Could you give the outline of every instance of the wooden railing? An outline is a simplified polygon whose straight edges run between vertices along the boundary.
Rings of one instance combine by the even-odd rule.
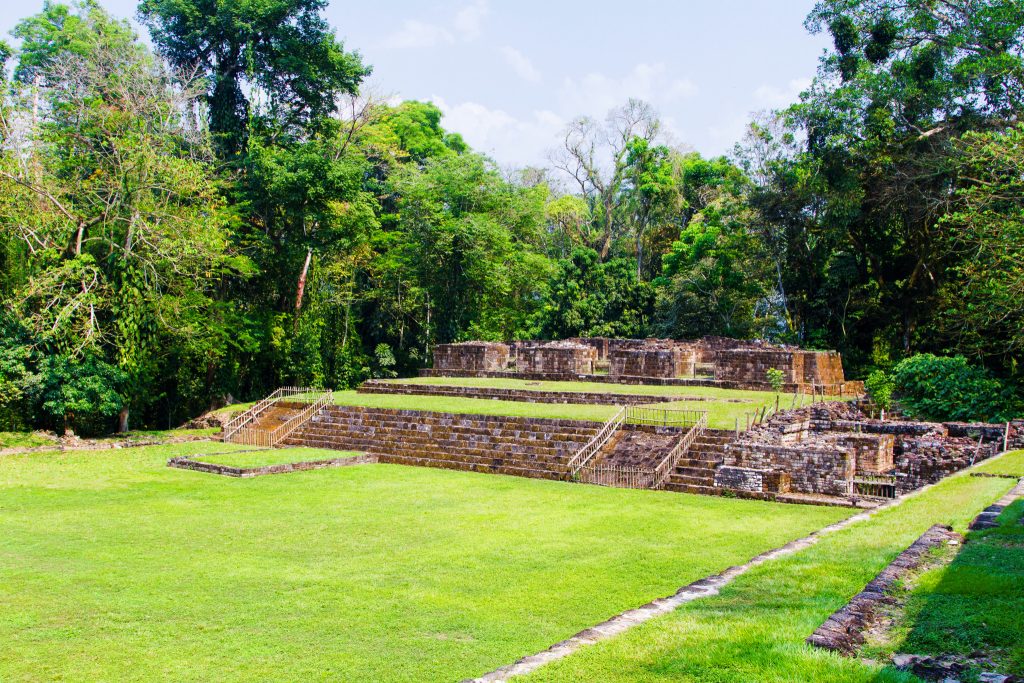
[[[274,447],[289,435],[308,421],[314,415],[333,401],[333,391],[320,389],[293,387],[282,387],[255,405],[248,411],[225,426],[223,441],[263,447]],[[299,412],[274,429],[262,429],[252,424],[260,415],[274,406],[289,403],[296,403],[302,406]]]
[[[620,488],[649,489],[654,487],[654,470],[649,468],[594,464],[583,465],[579,471],[576,478],[579,482],[597,485]]]
[[[626,414],[626,408],[622,408],[607,422],[601,428],[590,441],[576,452],[567,465],[568,477],[575,478],[581,469],[610,439],[622,424]]]
[[[591,464],[592,453],[573,473],[573,478],[579,482],[621,488],[650,489],[661,488],[668,480],[678,461],[683,458],[697,438],[707,429],[707,411],[657,409],[628,407],[624,419],[624,423],[668,427],[689,427],[669,453],[653,468],[646,467]]]
[[[665,456],[655,469],[651,488],[662,488],[670,477],[677,464],[688,452],[697,438],[703,434],[707,428],[708,416],[707,411],[701,411],[700,415],[693,425],[680,439],[670,453]]]
[[[896,477],[892,475],[860,475],[849,481],[851,496],[867,498],[886,499],[892,499],[897,497],[897,484]]]
[[[673,427],[686,429],[696,425],[702,416],[706,419],[706,412],[697,410],[686,410],[639,406],[628,406],[626,409],[625,422],[629,424],[662,427]]]
[[[222,440],[227,441],[238,431],[253,421],[268,408],[272,405],[284,395],[285,388],[280,388],[225,424],[223,428]]]

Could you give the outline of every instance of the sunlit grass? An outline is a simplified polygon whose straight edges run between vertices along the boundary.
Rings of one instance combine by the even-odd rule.
[[[583,628],[848,515],[848,510],[628,490],[414,467],[364,465],[237,480],[165,467],[172,455],[246,449],[202,442],[177,445],[92,452],[3,456],[0,465],[0,681],[79,680],[225,681],[240,680],[453,681],[479,674],[558,641]]]

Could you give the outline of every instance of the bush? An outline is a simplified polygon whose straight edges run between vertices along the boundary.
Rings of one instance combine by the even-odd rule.
[[[941,357],[930,354],[919,354],[902,361],[895,366],[891,375],[896,398],[903,409],[918,418],[940,421],[1004,421],[1014,417],[1020,405],[1013,391],[983,368],[970,365],[964,357]]]
[[[875,403],[883,410],[890,410],[893,402],[894,384],[893,379],[882,370],[874,370],[865,381],[865,389]]]

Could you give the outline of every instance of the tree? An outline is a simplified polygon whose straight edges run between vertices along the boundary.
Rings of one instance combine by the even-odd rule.
[[[660,123],[652,107],[643,101],[631,99],[623,107],[611,111],[603,125],[588,117],[581,117],[570,123],[565,133],[563,149],[553,155],[552,163],[571,178],[583,197],[591,204],[591,211],[598,228],[599,238],[593,246],[598,250],[601,260],[608,260],[615,240],[628,232],[627,217],[624,210],[625,195],[624,189],[628,181],[630,143],[639,150],[640,141],[650,144],[659,138]]]
[[[300,132],[335,111],[337,98],[344,93],[353,94],[370,71],[357,53],[347,52],[321,15],[327,0],[233,0],[227,3],[216,0],[141,0],[138,15],[149,28],[159,53],[178,69],[193,69],[210,83],[205,97],[210,129],[223,156],[238,154],[245,146],[250,116],[268,117],[283,131]],[[267,104],[253,111],[252,101],[257,97]]]
[[[37,33],[55,16],[63,19],[55,34],[74,24],[76,36],[92,35],[69,50],[54,49],[39,68],[43,107],[36,128],[18,153],[0,163],[0,216],[13,233],[26,263],[24,277],[13,293],[13,310],[31,331],[34,343],[65,359],[61,367],[103,369],[104,363],[116,366],[127,400],[121,402],[121,428],[128,428],[128,406],[145,407],[151,403],[164,339],[207,333],[212,289],[222,274],[245,272],[248,261],[228,254],[224,222],[202,135],[188,124],[189,83],[164,70],[134,38],[127,25],[117,23],[93,5],[86,5],[73,23],[64,11],[52,4],[40,15],[23,23]],[[33,64],[41,51],[32,45],[26,57]]]

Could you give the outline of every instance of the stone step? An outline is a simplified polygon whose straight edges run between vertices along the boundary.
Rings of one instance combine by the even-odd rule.
[[[445,430],[461,434],[477,434],[493,436],[513,436],[517,438],[542,438],[547,439],[555,437],[571,438],[585,442],[592,439],[597,430],[559,429],[540,429],[525,427],[521,424],[510,423],[502,426],[487,426],[456,424],[442,424],[409,420],[397,421],[323,418],[317,417],[310,421],[309,424],[342,428],[365,428],[369,427],[411,431]]]
[[[462,438],[415,432],[403,433],[372,431],[347,431],[312,427],[301,429],[301,436],[308,439],[351,441],[358,441],[371,446],[375,443],[393,442],[408,445],[435,445],[440,447],[461,449],[486,448],[503,452],[528,452],[543,455],[570,457],[586,443],[555,439],[554,441],[540,440],[529,441],[510,438],[497,438],[489,439],[484,437]]]
[[[448,458],[477,462],[506,462],[529,463],[531,467],[544,467],[563,470],[571,457],[571,453],[560,456],[551,456],[524,451],[518,452],[505,452],[484,448],[457,448],[398,442],[385,442],[370,440],[346,439],[319,439],[302,436],[294,437],[285,440],[286,445],[302,446],[340,450],[356,450],[380,455],[403,454],[415,454],[421,457]]]
[[[713,479],[715,471],[714,468],[691,467],[677,466],[670,476],[709,477]]]

